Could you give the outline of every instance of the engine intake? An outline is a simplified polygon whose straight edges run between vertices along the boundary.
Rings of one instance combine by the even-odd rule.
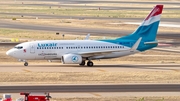
[[[75,54],[67,54],[62,56],[62,60],[63,64],[78,64],[82,63],[82,56]]]

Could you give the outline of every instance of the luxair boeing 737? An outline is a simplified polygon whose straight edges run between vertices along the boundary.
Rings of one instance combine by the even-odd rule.
[[[163,5],[156,5],[146,18],[144,19],[142,23],[133,33],[126,36],[121,37],[114,40],[51,40],[35,41],[22,43],[17,45],[13,48],[6,52],[6,54],[12,57],[19,59],[19,60],[24,62],[24,66],[28,66],[28,64],[27,60],[61,60],[63,64],[78,64],[82,66],[86,65],[86,60],[87,62],[87,66],[93,66],[93,64],[92,60],[101,59],[105,59],[116,58],[133,54],[151,49],[157,46],[158,44],[156,37],[160,20],[161,14],[163,9]]]

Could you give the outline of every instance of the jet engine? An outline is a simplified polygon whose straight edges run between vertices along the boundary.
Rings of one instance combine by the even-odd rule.
[[[75,54],[67,54],[62,56],[62,60],[63,64],[78,64],[82,63],[82,56]]]

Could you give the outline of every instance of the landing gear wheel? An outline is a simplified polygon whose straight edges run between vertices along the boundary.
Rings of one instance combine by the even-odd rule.
[[[26,62],[25,61],[24,66],[28,66],[28,62]]]
[[[92,67],[93,66],[93,62],[92,61],[88,61],[87,64],[87,66]]]
[[[85,65],[85,61],[82,61],[82,63],[78,65],[83,66]]]

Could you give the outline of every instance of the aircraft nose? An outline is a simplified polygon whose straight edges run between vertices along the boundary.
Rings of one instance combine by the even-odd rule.
[[[6,55],[11,56],[13,55],[13,52],[11,48],[10,51],[9,49],[6,53]]]

